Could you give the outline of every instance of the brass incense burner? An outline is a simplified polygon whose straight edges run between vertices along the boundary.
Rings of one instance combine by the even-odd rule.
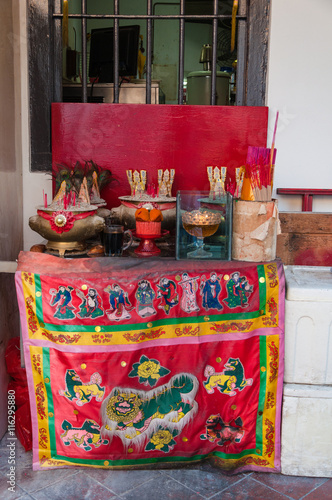
[[[95,237],[105,228],[105,221],[104,217],[109,215],[110,211],[104,208],[106,202],[100,196],[100,188],[110,182],[112,178],[110,171],[102,169],[91,160],[85,162],[84,167],[77,161],[74,167],[65,165],[57,165],[54,170],[53,177],[57,192],[51,203],[47,204],[47,194],[43,193],[44,202],[42,206],[37,207],[37,214],[29,218],[29,227],[47,240],[46,251],[65,257],[66,252],[71,256],[79,255],[86,253],[87,247],[86,241]]]
[[[87,247],[86,240],[96,237],[103,229],[105,225],[105,219],[96,215],[98,207],[93,205],[89,205],[85,208],[81,207],[69,207],[68,209],[58,208],[51,209],[50,207],[37,207],[37,214],[29,218],[29,227],[47,240],[46,250],[57,253],[63,258],[66,252],[70,254],[77,254],[84,253]]]

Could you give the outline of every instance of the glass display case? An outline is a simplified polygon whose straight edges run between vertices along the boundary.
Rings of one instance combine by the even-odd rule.
[[[228,193],[222,196],[216,197],[211,196],[210,191],[178,191],[177,196],[177,220],[176,243],[176,259],[210,259],[231,260],[232,209],[232,196]]]

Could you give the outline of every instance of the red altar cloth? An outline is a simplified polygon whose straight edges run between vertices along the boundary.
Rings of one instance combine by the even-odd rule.
[[[65,260],[43,254],[22,252],[19,257],[16,280],[33,424],[33,468],[38,469],[77,466],[125,468],[176,466],[206,459],[225,470],[237,472],[247,470],[280,471],[280,428],[284,340],[284,277],[282,264],[278,261],[261,264],[240,262],[152,260],[99,258]]]

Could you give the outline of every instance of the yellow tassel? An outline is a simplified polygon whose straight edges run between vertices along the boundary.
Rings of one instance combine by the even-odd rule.
[[[231,35],[231,52],[233,52],[235,47],[235,43],[236,27],[236,17],[238,9],[238,0],[234,0],[233,3],[232,12],[232,16]]]

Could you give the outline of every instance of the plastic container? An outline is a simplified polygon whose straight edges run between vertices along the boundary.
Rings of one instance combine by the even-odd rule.
[[[186,100],[187,104],[208,105],[211,103],[211,71],[196,71],[188,74],[187,79],[187,85]],[[230,75],[225,72],[217,72],[216,79],[216,105],[229,105],[230,97]]]

